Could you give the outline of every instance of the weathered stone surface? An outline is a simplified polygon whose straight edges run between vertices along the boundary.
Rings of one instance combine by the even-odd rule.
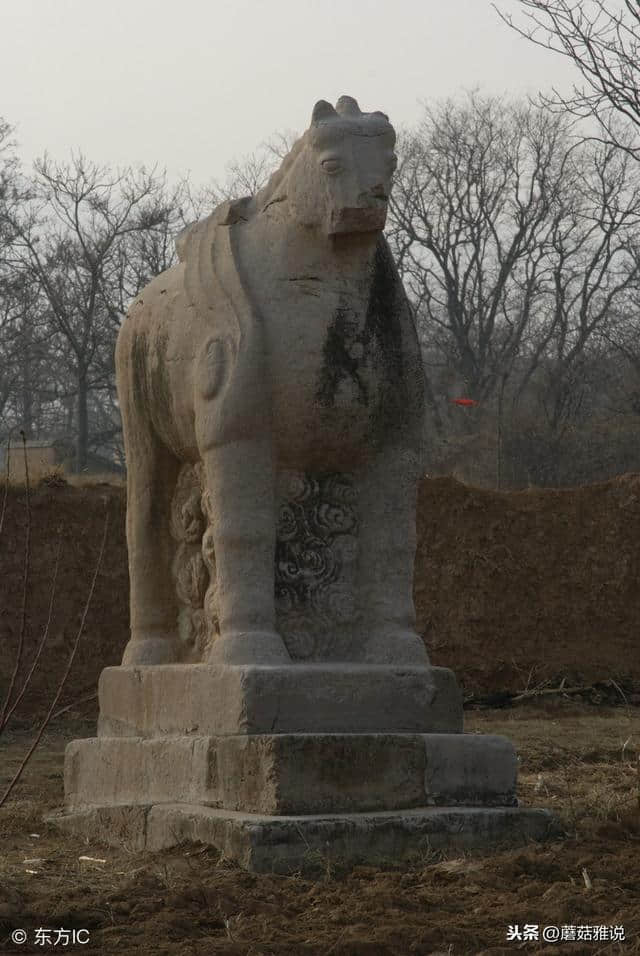
[[[178,665],[106,668],[101,675],[99,687],[100,711],[99,736],[204,735],[286,733],[455,733],[462,730],[462,701],[453,673],[445,668],[425,668],[314,664],[301,664],[285,667],[262,667],[254,666],[218,668],[207,665]]]
[[[516,804],[517,755],[509,739],[495,735],[451,734],[432,734],[424,737],[426,755],[425,788],[427,803],[437,805],[465,804],[471,806],[482,805]]]
[[[505,738],[485,735],[339,734],[280,734],[255,736],[134,738],[98,738],[75,741],[68,746],[65,758],[65,806],[71,810],[93,805],[149,804],[182,802],[273,815],[375,811],[434,805],[515,805],[516,759],[513,747]]]
[[[552,815],[546,810],[525,808],[423,808],[398,812],[273,817],[181,804],[168,804],[145,808],[132,808],[132,824],[127,830],[129,841],[137,837],[136,849],[158,850],[189,841],[198,841],[215,846],[229,859],[254,872],[326,872],[328,866],[367,863],[382,866],[404,860],[420,860],[436,849],[464,850],[488,847],[494,849],[557,836],[561,832]],[[97,807],[50,819],[58,825],[91,840],[119,844],[124,808],[118,808],[118,827],[114,828],[114,809]]]
[[[223,204],[205,219],[188,227],[177,240],[179,263],[155,279],[138,296],[120,330],[116,352],[117,381],[127,461],[127,534],[130,574],[131,638],[124,655],[124,664],[158,664],[204,660],[218,664],[279,664],[302,660],[428,665],[427,652],[416,632],[412,594],[416,488],[421,466],[424,378],[415,323],[383,231],[395,162],[395,133],[384,113],[363,113],[352,97],[341,97],[335,108],[322,100],[314,107],[310,126],[263,189],[253,197]]]
[[[89,805],[104,804],[123,805],[150,804],[158,802],[181,802],[219,805],[216,771],[216,756],[215,741],[208,737],[190,737],[126,738],[95,738],[73,741],[66,747],[64,771],[65,805],[69,808],[79,808]]]
[[[418,735],[340,735],[287,735],[222,738],[217,751],[219,775],[222,793],[221,806],[228,809],[271,814],[297,814],[370,810],[417,806],[424,802],[424,744]]]
[[[45,821],[54,825],[71,836],[86,842],[98,842],[122,848],[131,852],[142,852],[147,846],[147,823],[150,806],[103,805],[66,812],[57,812],[44,817]]]

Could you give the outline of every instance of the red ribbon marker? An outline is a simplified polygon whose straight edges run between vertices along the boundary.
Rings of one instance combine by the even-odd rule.
[[[479,402],[470,398],[455,398],[450,400],[451,402],[460,406],[467,407],[477,406]]]

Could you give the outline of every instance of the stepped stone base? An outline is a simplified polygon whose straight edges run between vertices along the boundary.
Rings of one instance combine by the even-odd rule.
[[[97,734],[101,737],[136,736],[308,733],[455,733],[462,730],[462,699],[453,672],[446,668],[301,663],[288,666],[243,666],[175,665],[106,667],[99,680],[100,715]]]
[[[254,871],[292,872],[361,861],[382,864],[422,856],[431,850],[497,846],[544,838],[553,832],[553,819],[547,811],[517,808],[516,793],[517,759],[512,743],[500,736],[463,734],[462,700],[453,673],[445,668],[316,664],[298,664],[285,667],[178,665],[107,668],[101,676],[98,737],[69,743],[65,759],[65,811],[52,819],[58,826],[88,838],[135,849],[157,850],[190,840],[216,846],[227,857]]]
[[[361,863],[383,866],[400,862],[424,859],[435,850],[463,850],[523,844],[531,840],[546,840],[560,831],[548,810],[521,808],[438,807],[386,812],[292,816],[271,816],[245,813],[187,804],[166,804],[149,807],[96,807],[49,818],[60,827],[89,840],[122,846],[134,851],[164,849],[186,842],[200,842],[217,847],[227,859],[233,860],[252,872],[305,873],[324,871],[332,865],[348,866]]]
[[[103,804],[127,805],[183,802],[262,814],[305,814],[389,810],[432,805],[507,806],[515,804],[517,761],[513,745],[505,738],[488,735],[454,734],[350,734],[300,735],[285,734],[217,737],[97,738],[75,741],[68,745],[65,760],[65,803],[70,811]]]

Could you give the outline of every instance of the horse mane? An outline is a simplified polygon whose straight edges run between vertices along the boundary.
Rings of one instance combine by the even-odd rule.
[[[337,122],[343,129],[346,125],[358,128],[364,124],[368,126],[374,125],[378,128],[388,128],[393,133],[387,115],[379,111],[371,113],[363,113],[354,99],[348,96],[341,96],[335,108],[323,100],[316,103],[312,116],[312,123],[308,130],[298,138],[282,161],[279,167],[269,178],[265,185],[250,199],[239,200],[243,207],[242,218],[261,212],[272,202],[286,199],[286,192],[282,189],[292,166],[308,142],[309,134],[319,124],[330,128]]]
[[[297,139],[287,154],[282,161],[278,169],[273,172],[264,186],[257,192],[253,198],[254,211],[261,211],[274,199],[280,194],[281,188],[292,166],[296,159],[302,151],[306,142],[307,134],[308,131]]]

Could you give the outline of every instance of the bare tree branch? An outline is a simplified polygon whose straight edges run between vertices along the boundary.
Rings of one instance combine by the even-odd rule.
[[[560,109],[579,119],[589,118],[596,121],[602,132],[603,141],[621,148],[635,159],[640,159],[640,90],[639,79],[640,57],[640,6],[633,0],[622,0],[622,6],[610,0],[540,0],[517,0],[524,13],[524,22],[519,22],[493,4],[498,14],[516,33],[541,47],[560,54],[574,63],[583,81],[582,85],[574,84],[571,95],[565,95],[554,89],[551,96],[542,96],[542,102],[554,109]],[[631,128],[636,132],[632,140],[628,135]]]
[[[24,432],[21,432],[23,447],[25,478],[26,533],[25,538],[21,608],[20,629],[12,673],[0,716],[0,732],[5,725],[22,659],[25,639],[27,606],[31,550],[31,517],[28,459]]]

